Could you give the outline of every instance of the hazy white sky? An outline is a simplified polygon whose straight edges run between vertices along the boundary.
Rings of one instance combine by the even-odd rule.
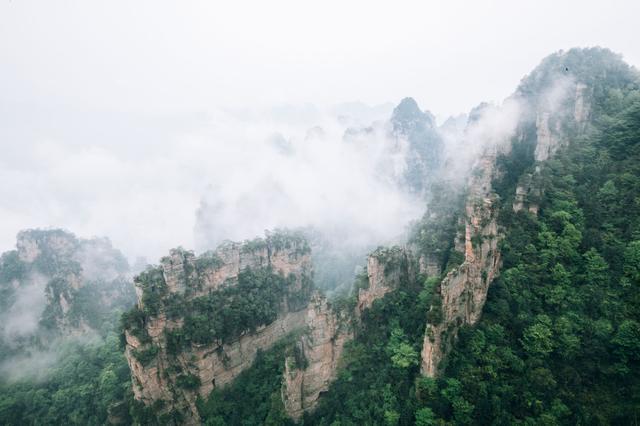
[[[358,100],[370,103],[395,102],[406,95],[415,97],[420,105],[442,115],[464,112],[484,100],[501,100],[512,91],[520,79],[548,53],[569,47],[600,45],[621,53],[631,64],[640,64],[638,20],[640,5],[639,1],[546,1],[276,1],[58,1],[0,0],[0,90],[2,101],[141,111],[206,109],[214,105],[232,105],[313,102],[318,104]]]
[[[622,54],[630,64],[640,65],[639,1],[387,1],[118,1],[56,1],[0,0],[0,252],[12,248],[18,230],[30,227],[64,227],[83,236],[106,235],[130,255],[147,255],[151,261],[174,245],[192,247],[195,212],[208,185],[221,185],[229,192],[242,188],[253,194],[266,179],[274,179],[262,156],[253,155],[249,164],[240,146],[257,141],[261,144],[271,131],[282,130],[286,138],[303,138],[306,125],[319,124],[301,120],[289,133],[266,119],[257,125],[219,114],[220,108],[248,108],[311,103],[321,106],[352,100],[375,105],[411,96],[440,118],[466,111],[483,101],[500,101],[513,92],[520,79],[551,52],[576,46],[602,45]],[[339,180],[352,179],[350,163],[331,174],[338,180],[300,182],[319,191],[342,187]],[[368,188],[347,188],[352,192],[380,194],[362,175],[357,176]],[[313,163],[319,172],[326,169],[325,159]],[[268,157],[285,165],[288,161],[271,152]],[[386,223],[392,217],[375,217],[370,223]],[[405,207],[400,202],[388,210],[389,215]],[[312,108],[302,109],[301,115],[313,115]],[[293,114],[296,110],[281,109],[279,114]],[[352,205],[357,213],[367,206]],[[368,197],[354,197],[366,204]]]

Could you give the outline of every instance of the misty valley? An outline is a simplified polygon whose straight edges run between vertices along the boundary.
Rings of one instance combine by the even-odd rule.
[[[640,73],[609,49],[593,47],[559,51],[544,58],[501,103],[481,103],[467,113],[441,120],[410,97],[372,108],[357,102],[321,112],[313,108],[272,111],[273,116],[302,117],[294,125],[283,120],[260,121],[246,111],[226,114],[215,136],[233,135],[220,149],[197,137],[169,150],[180,166],[174,169],[159,160],[140,158],[135,167],[114,166],[126,183],[114,180],[114,192],[123,191],[122,213],[113,213],[116,194],[104,211],[123,222],[153,217],[146,242],[123,227],[113,235],[84,238],[85,231],[35,225],[18,233],[12,248],[0,256],[0,425],[473,425],[633,425],[640,418]],[[198,196],[176,190],[134,200],[154,178],[131,181],[131,193],[127,179],[167,166],[167,181],[177,180],[175,170],[188,169],[190,185],[202,176],[215,177],[192,185]],[[185,229],[194,236],[169,249],[164,247]],[[197,211],[180,207],[196,198]],[[179,230],[169,220],[174,208]],[[64,164],[74,168],[71,153]]]

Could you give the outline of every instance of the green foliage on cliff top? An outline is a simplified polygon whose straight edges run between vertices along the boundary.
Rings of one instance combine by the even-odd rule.
[[[231,341],[244,333],[255,331],[258,327],[269,324],[275,320],[283,308],[285,296],[296,305],[304,305],[308,299],[311,288],[293,289],[294,276],[286,277],[273,273],[270,268],[261,268],[251,269],[247,268],[238,275],[238,282],[223,287],[204,296],[187,300],[179,295],[171,295],[166,301],[166,310],[169,316],[184,319],[184,327],[167,332],[168,349],[170,353],[176,354],[191,344],[207,344]]]

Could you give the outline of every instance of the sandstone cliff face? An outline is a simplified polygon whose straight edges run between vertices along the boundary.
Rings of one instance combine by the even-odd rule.
[[[205,399],[213,389],[228,384],[252,364],[259,350],[265,350],[290,333],[304,328],[307,317],[306,302],[290,299],[288,295],[307,291],[311,273],[311,260],[306,242],[293,239],[281,239],[276,235],[242,244],[227,243],[214,252],[196,258],[192,253],[174,249],[169,256],[162,259],[161,268],[166,290],[157,313],[145,317],[143,335],[148,336],[144,343],[130,330],[125,330],[126,344],[125,354],[131,370],[134,395],[136,399],[148,406],[162,407],[159,412],[179,412],[186,424],[199,424],[199,416],[195,402],[199,394]],[[287,278],[287,294],[281,302],[277,318],[268,324],[263,324],[253,331],[244,332],[225,342],[217,340],[210,344],[200,344],[190,343],[175,353],[168,351],[167,332],[180,331],[184,324],[181,317],[170,319],[166,311],[172,297],[182,297],[181,302],[195,299],[229,286],[237,285],[239,273],[248,269],[258,270],[266,267],[273,273]],[[138,307],[145,310],[145,292],[150,289],[139,291]],[[151,353],[150,360],[140,359],[139,353]],[[191,381],[185,387],[185,377]]]
[[[538,171],[525,174],[520,180],[516,188],[516,191],[512,205],[513,212],[518,212],[525,209],[536,216],[539,209],[539,200],[541,196],[540,188],[539,175]]]
[[[398,288],[403,278],[406,278],[414,272],[415,268],[411,251],[407,248],[396,247],[379,249],[369,255],[367,262],[368,288],[359,288],[358,292],[355,316],[360,316],[364,310],[370,308],[374,301],[381,298],[386,294]]]
[[[331,382],[335,379],[339,362],[345,343],[353,338],[352,329],[346,318],[342,318],[328,306],[326,299],[322,296],[316,295],[311,301],[307,309],[304,321],[307,331],[299,340],[297,350],[301,359],[297,360],[294,356],[287,357],[285,364],[285,370],[282,391],[282,397],[285,409],[288,415],[295,420],[299,419],[304,412],[313,410],[316,406],[321,394],[327,390]]]
[[[590,101],[592,89],[584,83],[571,80],[559,80],[565,84],[558,84],[544,92],[536,104],[530,107],[535,110],[536,119],[535,123],[536,135],[535,160],[539,162],[547,161],[560,147],[568,144],[570,129],[574,136],[584,131],[591,112]]]
[[[440,275],[441,271],[440,265],[435,256],[422,254],[418,260],[418,269],[419,273],[424,275],[427,277],[435,277]]]
[[[191,297],[198,297],[217,289],[230,280],[235,280],[241,272],[248,268],[254,269],[270,267],[277,273],[287,276],[293,274],[297,277],[296,284],[300,285],[302,281],[302,275],[311,275],[311,263],[306,242],[300,241],[281,241],[267,237],[266,241],[260,239],[245,243],[225,242],[214,253],[206,253],[197,260],[193,253],[180,249],[171,250],[170,255],[161,259],[161,266],[166,284],[170,293],[178,293],[183,294],[189,288]],[[199,271],[197,266],[198,260],[207,266]],[[196,280],[201,285],[194,287],[188,285]]]
[[[421,357],[422,361],[421,370],[424,375],[435,376],[439,363],[445,354],[447,347],[455,337],[458,328],[463,324],[473,324],[478,320],[485,302],[489,284],[497,274],[500,263],[500,254],[497,248],[500,237],[496,220],[497,212],[495,208],[496,200],[491,191],[491,180],[494,175],[496,153],[495,149],[484,154],[469,184],[470,193],[465,206],[464,229],[464,262],[460,266],[448,273],[439,286],[441,300],[442,318],[438,324],[427,324]]]
[[[259,350],[265,350],[290,333],[304,327],[305,311],[288,313],[253,333],[241,336],[235,341],[228,344],[213,345],[200,347],[196,345],[173,358],[168,354],[162,331],[180,328],[181,323],[169,321],[162,315],[150,322],[148,328],[152,346],[158,348],[157,356],[149,364],[145,365],[137,359],[133,352],[150,346],[141,344],[139,340],[129,332],[125,331],[126,343],[125,355],[131,369],[134,397],[148,406],[156,404],[162,406],[164,412],[177,411],[183,415],[185,424],[199,424],[199,416],[195,402],[198,396],[206,398],[213,389],[228,384],[252,364]],[[185,389],[178,386],[179,375],[175,372],[179,370],[183,375],[188,374],[198,378],[199,386],[195,389]]]
[[[548,98],[536,105],[530,107],[535,109],[536,119],[535,125],[536,141],[534,156],[536,162],[543,162],[549,159],[557,150],[566,145],[571,137],[575,137],[586,131],[591,109],[590,101],[592,93],[591,88],[582,82],[572,82],[563,90],[562,101],[556,99],[555,103],[560,105],[550,105]],[[538,201],[541,196],[539,177],[540,168],[538,165],[534,172],[525,174],[519,181],[516,190],[515,198],[512,207],[515,212],[526,209],[533,214],[537,214],[539,209]]]
[[[28,263],[33,263],[44,253],[50,253],[51,257],[71,260],[78,249],[79,243],[73,235],[65,232],[49,231],[23,231],[18,234],[16,245],[18,252],[18,256],[21,261]]]
[[[547,111],[541,111],[537,113],[536,120],[536,132],[537,142],[535,152],[535,159],[539,162],[547,160],[561,144],[562,140],[560,135],[561,131],[560,127],[561,123],[558,119],[550,123],[551,113]]]

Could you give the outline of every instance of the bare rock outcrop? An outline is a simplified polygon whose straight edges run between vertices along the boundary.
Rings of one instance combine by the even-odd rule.
[[[342,318],[339,314],[332,310],[323,296],[317,295],[310,302],[306,312],[305,320],[306,332],[301,337],[295,349],[295,355],[287,357],[285,364],[285,370],[282,391],[282,397],[286,412],[293,420],[298,420],[305,411],[310,411],[315,408],[322,393],[326,391],[336,376],[339,362],[345,343],[353,338],[353,332],[347,318]]]
[[[539,209],[539,200],[541,196],[539,177],[540,178],[539,172],[532,173],[528,173],[523,176],[518,183],[512,206],[513,211],[517,213],[518,212],[525,209],[536,216]]]
[[[461,265],[449,272],[439,285],[440,306],[432,306],[431,309],[441,309],[437,324],[427,324],[421,357],[422,361],[421,369],[423,374],[433,377],[437,372],[438,364],[445,355],[448,347],[453,341],[461,324],[474,324],[479,318],[486,299],[489,284],[498,273],[500,262],[498,243],[500,239],[497,223],[496,199],[491,190],[491,181],[494,175],[496,150],[490,150],[481,158],[478,168],[478,172],[474,173],[469,186],[470,193],[465,206],[464,229],[464,261]]]
[[[426,255],[422,254],[418,260],[418,267],[419,273],[424,275],[428,277],[434,277],[439,276],[441,272],[441,268],[439,263],[436,257],[432,255]]]
[[[135,279],[138,287],[138,307],[131,316],[133,321],[125,328],[126,347],[125,354],[131,370],[134,397],[160,415],[178,416],[184,424],[198,424],[200,420],[196,404],[198,396],[205,398],[215,389],[229,384],[242,372],[252,365],[259,350],[266,350],[285,337],[294,334],[299,336],[294,347],[294,355],[287,355],[281,393],[286,411],[293,419],[299,419],[305,411],[313,410],[322,394],[335,378],[345,343],[353,338],[354,322],[377,299],[397,288],[415,267],[408,250],[403,248],[380,249],[371,255],[368,264],[367,288],[360,290],[354,313],[334,310],[323,295],[312,291],[310,251],[306,241],[288,235],[272,234],[266,238],[243,243],[225,243],[216,250],[197,257],[190,252],[180,249],[172,250],[169,256],[162,259],[159,267],[150,269]],[[243,272],[260,270],[279,276],[286,287],[279,305],[276,319],[227,338],[213,338],[206,344],[187,339],[176,348],[176,337],[184,336],[188,313],[175,314],[175,310],[186,309],[193,303],[237,286]]]
[[[374,301],[381,298],[386,294],[398,288],[403,279],[408,279],[415,271],[415,264],[412,253],[409,249],[396,246],[389,248],[380,248],[369,255],[367,262],[368,287],[359,289],[357,298],[356,315],[360,316],[364,310],[370,308]]]
[[[134,298],[127,278],[129,267],[123,255],[105,238],[82,239],[69,232],[59,229],[31,229],[18,232],[15,251],[9,253],[16,271],[9,283],[11,293],[29,288],[31,292],[44,295],[43,302],[33,303],[30,315],[40,324],[32,330],[36,335],[44,325],[48,332],[39,334],[43,341],[55,337],[77,336],[99,328],[103,317],[111,315],[110,310],[116,307],[122,308],[132,306]],[[100,299],[100,309],[92,308],[93,323],[87,319],[87,300]],[[8,312],[12,306],[6,306]],[[7,296],[7,301],[13,300]],[[0,283],[0,287],[7,284]]]

